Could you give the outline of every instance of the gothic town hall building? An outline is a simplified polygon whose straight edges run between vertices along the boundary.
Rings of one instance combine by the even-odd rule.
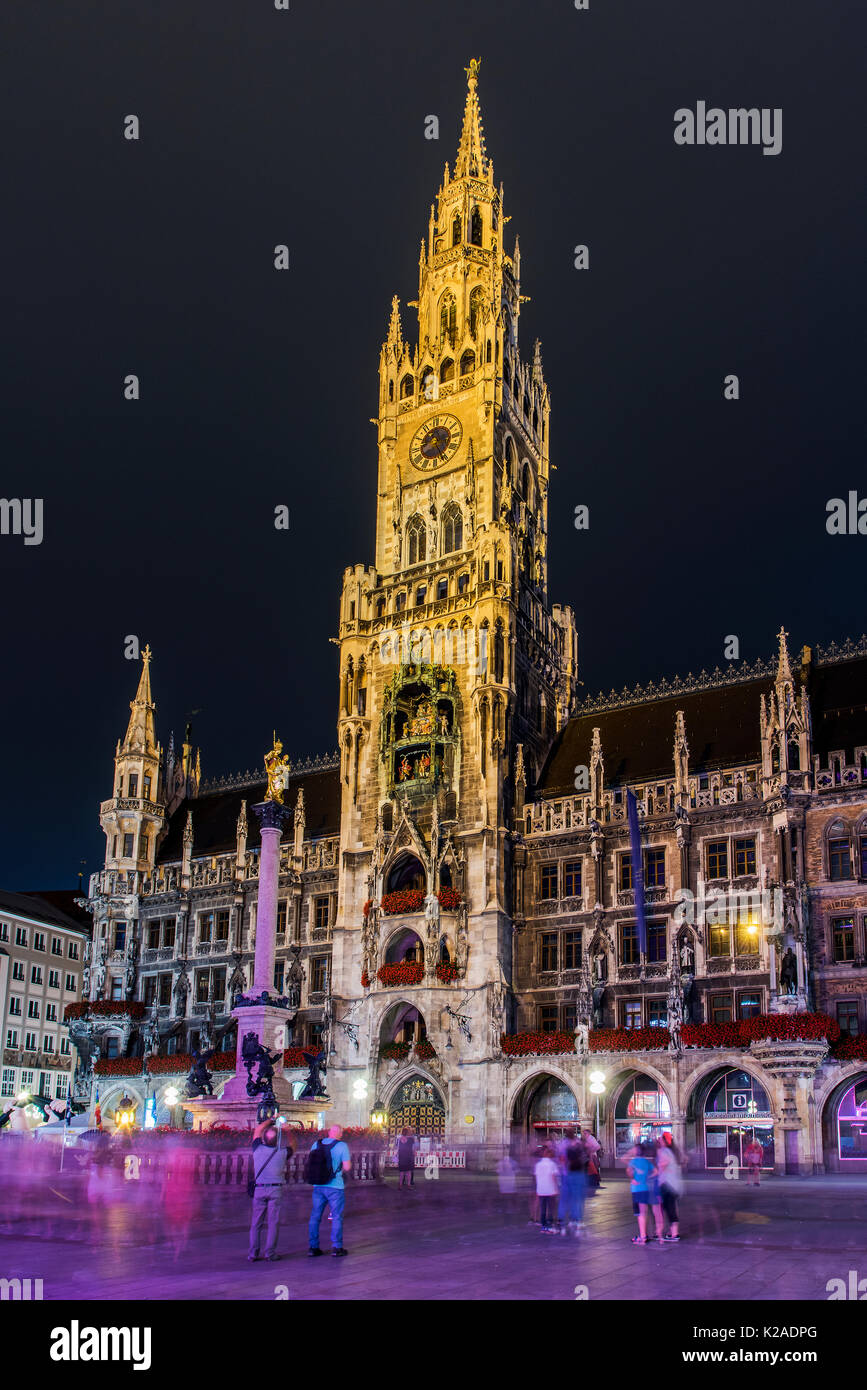
[[[445,170],[420,251],[415,325],[409,337],[395,297],[379,363],[376,538],[371,562],[346,568],[340,597],[336,756],[293,766],[286,796],[295,816],[281,849],[275,988],[294,1003],[285,1064],[291,1079],[303,1045],[325,1044],[334,1118],[364,1126],[375,1103],[390,1121],[488,1160],[575,1122],[596,1126],[610,1164],[640,1136],[670,1128],[697,1167],[723,1167],[757,1135],[768,1167],[790,1172],[867,1169],[867,643],[791,653],[781,630],[766,662],[579,701],[576,622],[571,607],[549,601],[547,578],[550,401],[538,342],[522,356],[520,258],[517,237],[507,252],[504,194],[486,150],[473,62],[456,162]],[[233,998],[250,983],[260,847],[252,808],[265,794],[264,772],[205,783],[189,730],[180,750],[158,744],[148,649],[125,736],[116,749],[114,783],[100,809],[107,857],[89,885],[93,932],[82,1003],[67,1020],[82,1059],[78,1093],[99,1095],[106,1118],[122,1093],[167,1115],[166,1082],[185,1079],[173,1060],[209,1043],[218,1080],[227,1076],[234,1042]],[[626,792],[637,798],[643,874],[633,862]],[[642,877],[646,927],[640,932],[635,894]]]

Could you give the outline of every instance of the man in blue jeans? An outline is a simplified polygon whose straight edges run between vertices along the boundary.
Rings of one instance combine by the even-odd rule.
[[[344,1174],[351,1171],[350,1150],[342,1139],[342,1127],[334,1124],[329,1130],[327,1139],[318,1141],[314,1149],[321,1148],[325,1153],[332,1172],[331,1180],[313,1185],[312,1206],[309,1227],[309,1255],[318,1257],[324,1253],[319,1244],[319,1233],[321,1221],[326,1205],[330,1208],[332,1223],[331,1237],[334,1257],[345,1256],[348,1252],[342,1245],[345,1197]]]

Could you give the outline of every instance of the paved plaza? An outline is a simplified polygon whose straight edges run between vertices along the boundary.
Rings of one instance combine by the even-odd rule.
[[[171,1221],[144,1189],[129,1194],[94,1221],[62,1181],[9,1194],[0,1221],[5,1277],[43,1278],[45,1299],[66,1299],[517,1300],[678,1300],[826,1300],[829,1279],[867,1278],[867,1181],[847,1178],[766,1179],[759,1189],[702,1175],[691,1177],[683,1206],[680,1245],[635,1247],[629,1241],[635,1231],[627,1183],[618,1174],[587,1204],[585,1237],[546,1236],[530,1223],[527,1191],[503,1199],[493,1176],[443,1172],[438,1179],[399,1190],[394,1175],[375,1185],[349,1184],[345,1238],[350,1257],[311,1259],[305,1251],[309,1188],[288,1189],[280,1238],[281,1262],[248,1264],[246,1239],[250,1205],[243,1192],[207,1194],[188,1233]],[[322,1245],[329,1249],[329,1226],[323,1220]]]

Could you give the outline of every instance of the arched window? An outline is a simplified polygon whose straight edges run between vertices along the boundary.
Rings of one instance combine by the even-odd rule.
[[[510,313],[507,308],[503,305],[502,314],[504,344],[509,344],[512,339],[512,329]]]
[[[475,352],[468,350],[463,353],[460,362],[460,375],[464,376],[473,372],[475,368]]]
[[[479,207],[475,205],[471,213],[470,226],[470,243],[481,247],[483,231],[482,216]]]
[[[442,554],[448,554],[463,548],[463,530],[462,515],[459,507],[455,502],[450,502],[443,508],[442,517]]]
[[[448,290],[443,296],[440,305],[440,338],[442,346],[447,343],[454,348],[456,333],[456,300]]]
[[[389,402],[393,402],[394,398],[394,384],[393,380],[389,380],[388,395]]]
[[[524,501],[529,503],[530,499],[531,483],[529,464],[525,461],[523,465],[521,476],[521,495]]]
[[[488,338],[486,346],[486,363],[490,364],[492,359],[491,354],[491,340]]]
[[[400,395],[401,399],[405,399],[413,395],[415,385],[413,375],[407,374],[402,379],[400,385]]]
[[[452,227],[452,245],[455,246],[461,243],[462,236],[461,217],[459,213],[454,216]]]
[[[538,424],[539,422],[538,411],[534,406],[532,417],[532,426],[534,433],[538,433]]]
[[[421,377],[420,388],[422,396],[427,400],[436,400],[438,397],[438,388],[433,370],[429,367],[424,370]]]
[[[480,287],[476,287],[471,293],[469,311],[469,330],[472,337],[477,340],[482,321],[484,302],[484,292]]]
[[[410,566],[423,562],[426,557],[426,526],[422,517],[416,514],[407,523],[407,561]]]
[[[441,364],[440,371],[440,381],[443,383],[453,380],[455,376],[455,364],[453,358],[444,358]]]
[[[523,414],[525,418],[528,418],[530,414],[530,403],[529,398],[525,393],[523,400]]]

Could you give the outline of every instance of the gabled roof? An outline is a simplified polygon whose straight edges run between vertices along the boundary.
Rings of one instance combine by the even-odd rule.
[[[248,847],[257,847],[260,842],[258,822],[252,807],[264,799],[267,783],[264,777],[261,782],[226,790],[219,790],[183,800],[170,817],[168,832],[158,850],[157,864],[177,862],[182,858],[184,829],[189,811],[193,819],[193,858],[235,851],[237,824],[243,800],[247,802]],[[290,812],[284,832],[284,839],[291,838],[292,816],[299,788],[303,787],[305,807],[305,839],[318,838],[339,833],[341,794],[338,768],[312,772],[306,771],[290,777],[285,799]]]
[[[23,916],[47,925],[72,929],[79,933],[87,933],[91,927],[90,917],[74,907],[72,898],[79,895],[73,890],[45,890],[45,894],[38,892],[17,893],[0,890],[0,912]],[[67,898],[71,911],[65,911],[57,903]]]

